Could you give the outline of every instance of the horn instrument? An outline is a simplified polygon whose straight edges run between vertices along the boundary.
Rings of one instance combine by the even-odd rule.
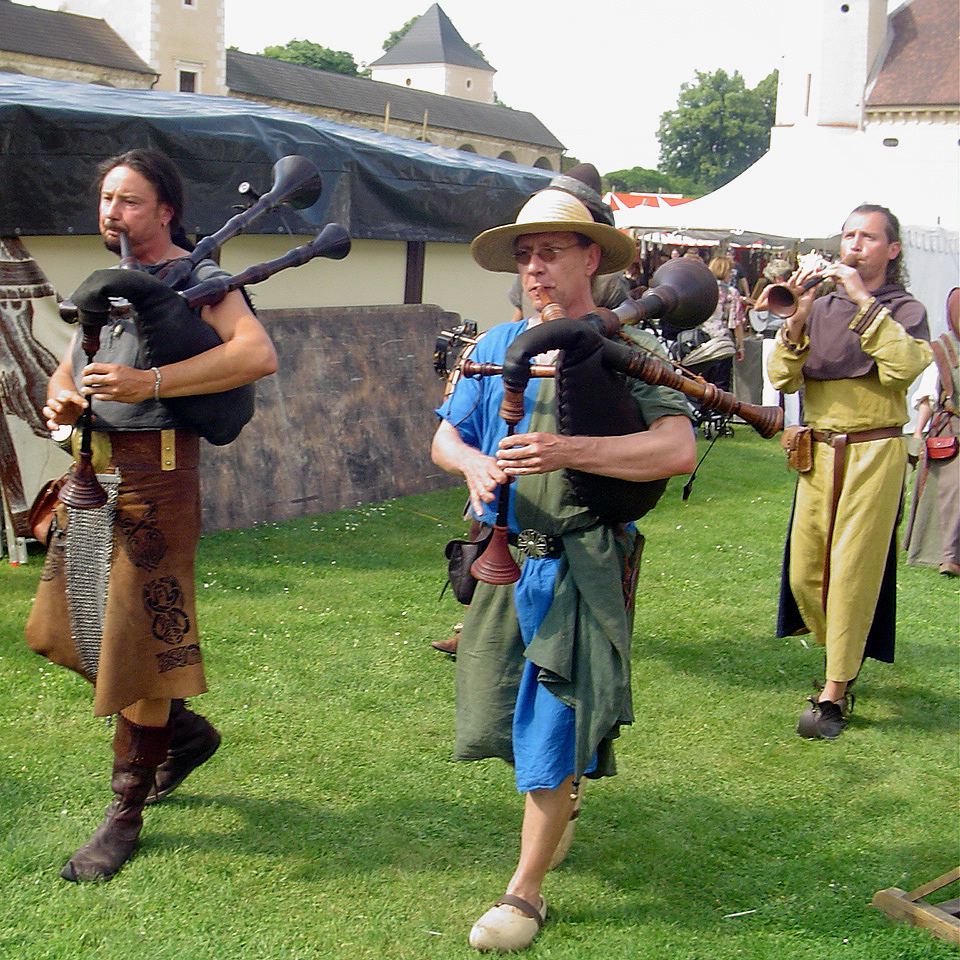
[[[98,480],[92,465],[92,398],[88,398],[88,404],[81,415],[81,440],[76,465],[70,477],[61,488],[58,495],[60,501],[71,507],[82,509],[93,509],[103,506],[107,501],[107,494]],[[102,313],[90,313],[81,310],[79,318],[82,326],[82,347],[89,365],[100,346],[101,329],[110,319],[109,310]]]
[[[738,400],[733,394],[722,390],[714,384],[672,369],[658,356],[635,354],[630,348],[610,342],[604,352],[607,364],[625,374],[650,384],[669,387],[685,394],[711,409],[715,409],[725,414],[739,416],[766,439],[770,439],[783,428],[783,411],[778,407],[765,407]],[[474,362],[466,359],[462,365],[463,377],[503,375],[503,366],[499,364]],[[537,378],[556,376],[556,367],[552,365],[531,365],[529,376]],[[619,351],[627,351],[629,357]]]
[[[81,442],[79,447],[76,468],[58,493],[59,500],[69,506],[81,509],[93,509],[104,505],[108,498],[92,466],[92,399],[88,397],[88,405],[81,415]],[[102,328],[109,320],[114,310],[105,312],[95,311],[79,311],[75,306],[76,315],[73,322],[80,322],[82,330],[82,347],[89,365],[99,349]],[[128,234],[120,231],[120,269],[139,269],[138,262],[132,254]]]
[[[652,385],[666,386],[681,392],[707,407],[728,415],[738,415],[767,440],[783,428],[783,411],[778,407],[765,407],[739,400],[732,394],[703,379],[672,368],[659,356],[638,353],[609,338],[604,347],[604,360],[607,365],[623,373]],[[628,301],[613,310],[598,308],[583,318],[608,338],[615,336],[626,319],[637,314],[634,304],[642,301]],[[462,365],[462,376],[486,376],[503,374],[502,365],[465,360]],[[556,304],[548,302],[540,312],[544,322],[562,318],[563,310]],[[528,377],[554,377],[557,369],[551,365],[530,365]],[[688,318],[696,314],[684,303],[681,311],[667,302],[667,298],[657,298],[667,312],[680,312]],[[657,309],[652,300],[643,310]],[[655,313],[647,312],[644,319],[651,318]],[[701,310],[707,302],[701,301]],[[671,261],[679,265],[682,260]]]
[[[771,284],[767,290],[767,306],[769,311],[781,319],[789,319],[796,312],[800,295],[814,288],[828,278],[821,274],[816,274],[800,285],[798,293],[795,288],[785,283]],[[849,254],[840,262],[851,267],[856,266],[857,258],[856,254]]]
[[[497,515],[488,545],[470,567],[470,572],[477,580],[496,585],[514,584],[520,578],[521,572],[509,549],[508,533],[509,489],[512,479],[508,476],[506,481],[499,485]],[[518,423],[522,420],[524,413],[523,395],[525,384],[517,391],[505,383],[500,415],[507,425],[507,436],[512,436]]]
[[[732,394],[705,380],[680,373],[653,355],[636,353],[624,345],[609,341],[605,344],[604,358],[608,365],[624,374],[641,380],[649,384],[667,386],[695,399],[704,406],[730,416],[737,415],[754,428],[759,435],[766,439],[773,438],[783,427],[783,410],[778,406],[761,406],[739,400]]]
[[[349,234],[339,223],[328,223],[312,241],[294,248],[276,259],[252,265],[239,273],[230,277],[211,278],[181,292],[190,307],[195,308],[220,302],[228,293],[240,287],[261,282],[285,269],[302,265],[317,257],[339,260],[347,256],[351,248],[351,240]]]
[[[637,301],[629,298],[614,310],[621,323],[634,323],[656,318],[678,330],[692,329],[710,317],[715,310],[718,300],[718,286],[714,276],[699,258],[678,258],[666,261],[653,275],[648,289]],[[613,334],[620,328],[618,323]]]

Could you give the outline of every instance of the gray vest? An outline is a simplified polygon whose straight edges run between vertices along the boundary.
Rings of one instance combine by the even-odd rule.
[[[171,413],[163,402],[151,398],[136,404],[96,400],[92,403],[93,429],[101,431],[146,431],[182,427],[181,422]],[[141,343],[134,317],[114,318],[102,328],[99,348],[92,361],[127,366],[148,371],[152,366]],[[183,288],[188,288],[212,277],[220,276],[227,277],[229,273],[210,260],[203,260],[194,269]],[[82,346],[82,336],[77,336],[72,353],[72,368],[75,384],[79,387],[81,374],[88,361]],[[147,273],[156,274],[167,265],[163,263],[142,267]]]

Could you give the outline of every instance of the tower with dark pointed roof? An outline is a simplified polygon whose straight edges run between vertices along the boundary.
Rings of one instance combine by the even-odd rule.
[[[435,3],[415,21],[407,32],[391,49],[370,65],[372,79],[483,103],[494,103],[493,76],[496,71],[472,48],[466,43],[440,6]]]

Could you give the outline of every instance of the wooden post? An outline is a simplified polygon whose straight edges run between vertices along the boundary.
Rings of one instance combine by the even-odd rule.
[[[871,905],[881,910],[889,917],[895,920],[905,921],[927,930],[935,936],[956,946],[960,946],[960,897],[933,906],[923,898],[939,889],[960,879],[960,867],[908,893],[898,888],[889,888],[876,892]]]

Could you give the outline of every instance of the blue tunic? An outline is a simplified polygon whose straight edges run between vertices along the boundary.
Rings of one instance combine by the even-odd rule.
[[[521,578],[512,588],[480,586],[465,620],[458,657],[458,755],[464,760],[497,755],[514,763],[518,790],[555,789],[567,777],[596,771],[598,742],[619,722],[629,722],[629,620],[622,607],[607,620],[586,610],[591,605],[570,595],[579,592],[571,573],[571,547],[580,564],[602,556],[607,563],[598,576],[619,594],[622,555],[637,536],[630,530],[619,548],[589,509],[575,501],[562,472],[521,479],[509,486],[508,529],[517,534],[533,515],[536,528],[549,535],[564,535],[568,551],[560,558],[522,559]],[[464,442],[493,457],[508,428],[500,416],[502,377],[460,378],[452,394],[436,412],[455,427]],[[603,711],[575,710],[577,682],[573,663],[592,642],[605,648],[602,660],[613,672],[596,672],[612,681],[600,683]],[[524,416],[515,431],[556,430],[553,380],[530,379],[524,393]],[[663,415],[687,414],[688,407],[680,394],[633,381],[629,382],[648,424]],[[526,320],[496,326],[480,339],[470,358],[477,362],[502,363],[508,346],[529,326]],[[484,505],[482,520],[492,525],[497,513],[497,501]],[[510,743],[498,733],[508,718],[500,714],[510,709]],[[495,592],[510,590],[510,603],[494,597]],[[565,594],[561,609],[554,603],[562,583]],[[595,690],[588,695],[592,707],[599,702]],[[515,701],[500,694],[516,688]],[[582,612],[566,616],[575,607]],[[579,540],[570,544],[568,534]]]

